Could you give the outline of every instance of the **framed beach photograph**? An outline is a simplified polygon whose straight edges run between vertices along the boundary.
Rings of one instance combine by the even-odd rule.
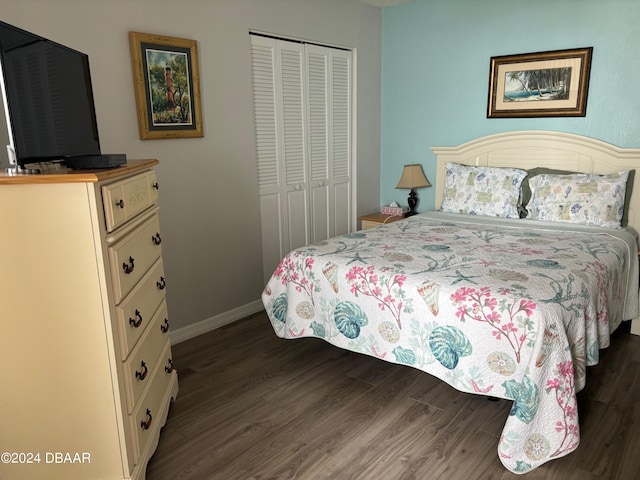
[[[584,48],[492,57],[490,64],[488,107],[487,118],[585,116],[593,46]]]
[[[136,32],[129,33],[140,140],[203,137],[202,114],[200,100],[197,42],[193,40]]]

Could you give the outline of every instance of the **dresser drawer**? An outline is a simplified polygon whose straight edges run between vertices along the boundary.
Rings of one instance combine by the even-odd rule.
[[[157,430],[162,425],[157,425],[162,417],[161,413],[167,409],[170,398],[171,380],[178,374],[172,365],[170,345],[168,341],[156,365],[156,369],[153,373],[149,386],[135,408],[133,413],[129,415],[129,425],[132,436],[133,463],[137,464],[143,451]]]
[[[158,203],[159,184],[158,184],[155,170],[151,171],[147,172],[147,179],[149,186],[150,201],[153,206]]]
[[[108,232],[112,231],[150,206],[157,202],[157,185],[155,171],[148,171],[102,187],[102,191],[105,214],[106,226]]]
[[[153,316],[165,298],[165,290],[160,288],[164,277],[163,263],[161,257],[120,304],[116,308],[116,320],[121,360],[126,360],[129,354],[151,321]],[[166,304],[164,308],[166,317]]]
[[[115,303],[119,305],[121,301],[161,255],[161,244],[159,222],[157,213],[123,238],[108,248],[111,267]],[[165,283],[163,278],[161,284]]]
[[[127,412],[131,413],[144,390],[151,380],[151,375],[160,359],[160,355],[163,349],[169,341],[168,328],[166,332],[163,327],[166,317],[166,306],[163,302],[163,308],[157,312],[140,341],[136,346],[127,360],[124,364],[124,380],[127,403]]]

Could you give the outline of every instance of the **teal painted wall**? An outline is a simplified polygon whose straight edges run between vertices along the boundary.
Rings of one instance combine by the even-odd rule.
[[[638,35],[640,28],[640,0],[416,0],[383,10],[382,50],[381,203],[387,204],[394,200],[406,206],[408,191],[395,189],[404,164],[421,163],[428,178],[435,179],[435,157],[429,149],[433,146],[453,146],[481,136],[512,130],[556,130],[584,135],[625,147],[640,147],[640,65]],[[486,118],[490,57],[495,56],[586,47],[593,46],[593,52],[586,117],[493,119]],[[435,208],[433,187],[418,190],[420,212]]]

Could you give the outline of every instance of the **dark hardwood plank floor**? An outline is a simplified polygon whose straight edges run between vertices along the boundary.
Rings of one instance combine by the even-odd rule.
[[[497,441],[511,406],[510,400],[490,401],[484,397],[458,392],[443,382],[414,369],[338,349],[319,339],[282,340],[276,337],[264,312],[173,346],[174,363],[179,373],[180,392],[172,406],[157,449],[147,468],[147,480],[348,479],[479,479],[508,479],[523,478],[504,469],[497,456]],[[546,464],[523,476],[528,480],[548,479],[595,480],[640,480],[640,338],[622,328],[613,335],[611,348],[603,350],[600,364],[588,369],[588,385],[579,395],[579,413],[581,421],[581,443],[577,451]]]

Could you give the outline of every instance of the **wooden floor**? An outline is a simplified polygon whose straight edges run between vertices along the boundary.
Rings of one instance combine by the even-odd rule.
[[[511,479],[640,480],[640,338],[623,330],[615,334],[610,348],[603,351],[600,364],[588,369],[588,386],[578,395],[582,439],[578,450],[522,476],[507,472],[497,457],[497,442],[512,402],[504,400],[490,401],[484,397],[461,393],[429,375],[416,370],[338,349],[319,339],[282,340],[276,337],[264,312],[174,346],[172,355],[179,373],[180,393],[172,406],[156,453],[148,465],[147,480],[266,479],[429,479]]]

